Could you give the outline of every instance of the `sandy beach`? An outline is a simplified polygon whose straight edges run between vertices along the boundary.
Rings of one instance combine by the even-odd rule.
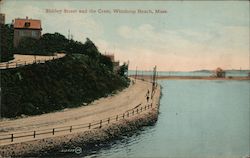
[[[26,117],[12,120],[10,119],[1,119],[0,124],[0,136],[6,134],[18,133],[23,132],[31,132],[37,130],[43,130],[57,128],[64,126],[69,126],[93,122],[126,112],[130,109],[137,107],[143,106],[147,104],[146,95],[147,91],[151,89],[152,84],[148,82],[139,81],[137,80],[135,84],[132,84],[127,88],[120,92],[111,96],[94,101],[90,105],[77,108],[67,109],[57,112],[51,113],[35,116]],[[41,139],[47,137],[53,137],[51,134],[49,135],[42,135],[35,138],[31,137],[27,139],[28,138],[20,138],[16,139],[12,142],[9,140],[7,140],[0,142],[0,146],[2,145],[11,144],[28,141],[36,139]],[[57,136],[70,134],[66,130],[65,132],[61,132],[54,135]],[[72,133],[80,131],[74,130],[73,129]],[[149,100],[150,104],[153,100]]]

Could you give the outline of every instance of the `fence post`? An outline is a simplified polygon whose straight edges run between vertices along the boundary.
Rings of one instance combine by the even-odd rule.
[[[110,121],[110,118],[108,118],[108,125]]]
[[[89,123],[89,130],[91,127],[91,123]]]
[[[52,134],[54,135],[55,133],[55,129],[53,128]]]
[[[125,115],[123,112],[123,120],[125,116]]]
[[[72,132],[72,126],[70,126],[70,132]]]
[[[36,135],[36,131],[34,131],[33,136],[34,139]]]
[[[118,114],[116,117],[116,121],[118,121]]]
[[[102,126],[102,120],[100,120],[100,129]]]
[[[14,137],[12,133],[11,136],[11,142],[13,142]]]

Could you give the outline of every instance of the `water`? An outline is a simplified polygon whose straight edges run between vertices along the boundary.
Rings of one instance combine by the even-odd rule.
[[[244,157],[250,154],[250,126],[249,122],[250,104],[250,81],[216,81],[194,80],[166,80],[160,82],[163,88],[163,95],[161,99],[160,112],[159,118],[157,122],[154,126],[144,128],[131,135],[126,136],[122,139],[113,142],[100,148],[94,148],[88,153],[86,157],[145,157],[197,158],[224,157],[222,158],[239,157]]]

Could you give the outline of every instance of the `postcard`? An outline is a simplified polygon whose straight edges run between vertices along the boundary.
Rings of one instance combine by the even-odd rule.
[[[188,1],[178,0],[174,1],[128,0],[93,0],[0,0],[0,69],[1,73],[0,120],[0,157],[118,157],[205,158],[250,158],[250,54],[249,49],[250,38],[249,34],[250,22],[249,1]]]

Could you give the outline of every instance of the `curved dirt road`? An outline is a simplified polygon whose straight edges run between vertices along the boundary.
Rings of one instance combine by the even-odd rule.
[[[143,105],[147,104],[146,97],[147,90],[151,90],[151,83],[137,80],[135,84],[131,85],[127,88],[115,95],[106,98],[102,98],[93,102],[89,105],[71,109],[67,109],[63,111],[46,114],[24,118],[13,120],[0,120],[0,135],[7,134],[36,130],[50,129],[64,126],[68,126],[80,124],[88,123],[101,120],[109,117],[123,113],[133,108]]]

